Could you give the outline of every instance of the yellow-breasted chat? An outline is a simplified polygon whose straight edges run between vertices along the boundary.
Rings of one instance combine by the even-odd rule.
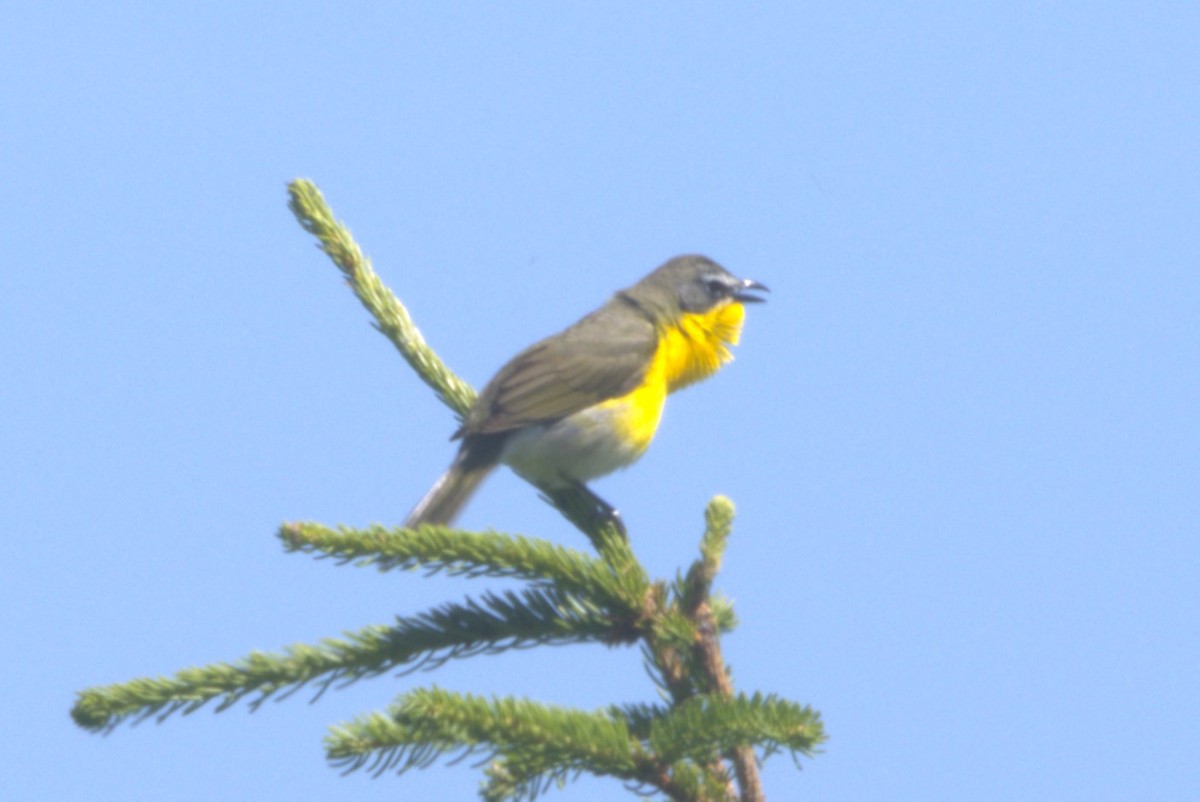
[[[768,289],[754,280],[739,279],[705,256],[687,255],[670,259],[633,286],[616,293],[609,301],[568,328],[529,347],[505,364],[484,388],[453,438],[462,441],[453,463],[410,513],[404,525],[450,524],[485,477],[499,464],[507,464],[525,479],[545,487],[578,486],[588,494],[600,511],[624,530],[614,509],[585,487],[586,482],[632,464],[643,454],[656,432],[667,395],[711,375],[732,358],[729,347],[739,342],[745,303],[763,301],[750,291]]]

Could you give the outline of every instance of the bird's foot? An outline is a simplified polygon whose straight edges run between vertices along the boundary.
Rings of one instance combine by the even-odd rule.
[[[551,485],[541,485],[543,492],[543,498],[564,513],[575,525],[589,534],[598,533],[611,526],[622,539],[627,540],[628,534],[620,512],[605,501],[579,480],[563,477],[561,481]]]
[[[624,523],[619,511],[592,491],[584,483],[578,483],[578,487],[590,500],[593,508],[592,517],[596,524],[602,527],[606,525],[612,525],[623,539],[628,539],[628,534]]]

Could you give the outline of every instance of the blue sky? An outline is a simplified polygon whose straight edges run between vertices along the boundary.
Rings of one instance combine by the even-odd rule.
[[[707,498],[725,492],[740,510],[719,588],[735,601],[742,626],[724,642],[740,689],[772,691],[822,710],[831,740],[799,773],[784,757],[766,766],[769,799],[1194,799],[1200,797],[1200,537],[1200,69],[1200,10],[1192,3],[920,4],[582,4],[460,5],[210,4],[206,7],[17,3],[1,36],[4,269],[0,271],[0,436],[5,452],[0,501],[8,531],[0,575],[8,707],[1,728],[6,795],[14,799],[148,800],[473,798],[478,775],[462,764],[396,777],[340,776],[321,759],[324,729],[426,684],[591,707],[652,696],[636,652],[577,647],[473,659],[421,676],[375,679],[308,705],[305,699],[87,736],[66,715],[76,690],[338,634],[498,585],[355,569],[282,554],[273,533],[281,521],[398,522],[450,460],[452,419],[392,351],[284,207],[287,180],[313,178],[448,363],[477,386],[523,345],[565,326],[675,253],[699,251],[773,288],[769,304],[751,308],[737,361],[712,380],[671,398],[657,442],[640,464],[595,486],[624,511],[638,553],[654,574],[669,577],[693,558]],[[585,544],[507,473],[490,479],[461,523]],[[560,798],[622,799],[615,784],[583,781]]]

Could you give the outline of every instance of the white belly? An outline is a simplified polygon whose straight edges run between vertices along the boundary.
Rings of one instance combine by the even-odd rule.
[[[538,483],[553,485],[572,480],[586,482],[632,464],[642,455],[648,442],[619,435],[627,429],[624,423],[629,411],[622,405],[611,405],[591,408],[549,425],[533,426],[510,435],[500,459],[525,478]]]

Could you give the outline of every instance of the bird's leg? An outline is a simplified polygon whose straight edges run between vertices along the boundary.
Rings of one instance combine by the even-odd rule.
[[[623,539],[628,539],[625,526],[618,511],[593,492],[580,480],[564,476],[556,483],[538,485],[543,493],[542,498],[560,510],[582,530],[599,530],[611,523]]]
[[[623,539],[628,539],[627,531],[620,514],[618,510],[596,494],[582,482],[577,482],[575,487],[589,498],[592,504],[594,518],[600,525],[611,523]]]

